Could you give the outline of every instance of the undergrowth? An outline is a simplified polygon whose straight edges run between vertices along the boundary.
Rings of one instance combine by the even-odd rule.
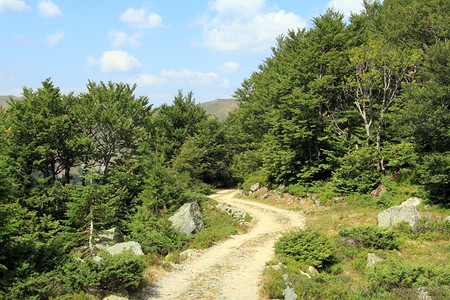
[[[388,192],[376,198],[368,194],[360,194],[340,195],[331,189],[329,183],[316,187],[291,186],[285,189],[297,196],[320,199],[321,206],[311,210],[305,210],[308,230],[303,232],[288,232],[276,243],[277,255],[272,264],[282,263],[282,268],[267,267],[263,277],[263,293],[266,298],[280,298],[288,285],[294,290],[298,299],[413,299],[419,296],[419,288],[434,299],[450,299],[450,268],[448,264],[450,257],[450,221],[446,220],[450,211],[434,206],[426,206],[426,202],[417,207],[422,218],[413,229],[406,222],[386,230],[377,226],[377,216],[380,211],[388,207],[400,204],[409,197],[418,196],[417,187],[405,179],[397,180],[392,176],[385,176],[380,180]],[[305,253],[320,258],[322,254],[333,253],[333,258],[327,262],[324,269]],[[368,253],[374,253],[382,260],[372,268],[366,266]],[[326,252],[323,244],[313,240],[319,236],[327,236]],[[318,273],[308,273],[306,268],[311,265],[318,267]],[[304,241],[301,236],[309,236]]]

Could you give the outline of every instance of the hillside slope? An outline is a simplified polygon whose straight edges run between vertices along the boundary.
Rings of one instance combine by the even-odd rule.
[[[212,101],[201,103],[200,104],[206,111],[210,115],[218,117],[220,121],[221,120],[225,119],[228,115],[228,114],[234,110],[238,107],[238,102],[234,99],[217,99]]]

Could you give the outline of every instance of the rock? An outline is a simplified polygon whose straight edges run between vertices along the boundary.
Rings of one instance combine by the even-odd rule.
[[[418,299],[421,300],[432,300],[432,297],[428,294],[427,287],[422,287],[418,288]]]
[[[106,251],[113,255],[119,254],[124,252],[130,249],[134,255],[144,255],[144,254],[141,247],[139,243],[134,241],[128,241],[130,242],[125,242],[116,244],[110,247],[106,248]]]
[[[310,274],[306,273],[301,270],[299,270],[300,274],[301,274],[309,278],[310,280],[311,278]]]
[[[227,213],[233,216],[233,218],[239,220],[243,221],[246,219],[247,215],[248,214],[244,211],[240,209],[221,203],[220,203],[215,207],[222,211]]]
[[[285,189],[285,185],[284,184],[280,184],[277,188],[277,192],[282,193],[284,190]]]
[[[448,221],[450,221],[450,216],[447,216],[445,220]]]
[[[314,202],[314,206],[316,207],[320,207],[321,205],[320,200],[319,199],[315,199]]]
[[[387,191],[386,187],[382,185],[379,186],[374,190],[370,193],[371,196],[375,198],[380,196],[386,193]]]
[[[296,300],[297,298],[297,296],[293,290],[288,286],[285,290],[283,294],[285,300]]]
[[[260,198],[260,200],[263,200],[268,198],[270,196],[268,195],[270,194],[267,193],[263,194]]]
[[[196,249],[187,249],[179,254],[179,259],[182,261],[186,260],[198,255],[199,251]]]
[[[311,266],[310,265],[307,269],[307,271],[308,273],[313,275],[318,274],[319,274],[319,273],[315,267]]]
[[[288,281],[289,277],[289,275],[287,274],[283,274],[283,279],[286,283]]]
[[[110,229],[102,231],[95,239],[95,242],[94,247],[98,249],[106,249],[106,248],[118,243],[124,242],[124,238],[123,233],[117,228],[115,227]]]
[[[260,187],[260,183],[258,182],[256,183],[252,185],[251,184],[250,191],[250,192],[254,192],[258,190]]]
[[[372,253],[368,253],[367,258],[367,262],[366,267],[371,268],[373,268],[375,265],[376,264],[383,261],[384,259],[381,258],[376,255],[377,254]]]
[[[385,210],[381,211],[378,215],[378,226],[386,228],[396,225],[404,221],[408,222],[411,227],[412,227],[420,220],[420,216],[417,210],[414,206],[410,206],[394,206]]]
[[[110,296],[104,298],[101,300],[128,300],[128,298],[124,297],[122,297],[114,295],[110,295]]]
[[[423,202],[423,198],[413,197],[404,201],[401,205],[402,206],[413,206],[415,207],[419,205]]]
[[[195,201],[190,203],[186,203],[180,208],[178,210],[174,215],[169,218],[169,220],[172,224],[172,226],[187,235],[194,233],[195,231],[199,231],[203,230],[204,226],[199,206]]]

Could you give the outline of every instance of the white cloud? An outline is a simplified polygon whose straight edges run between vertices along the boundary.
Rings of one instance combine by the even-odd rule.
[[[113,30],[109,32],[108,37],[110,41],[111,46],[115,48],[120,48],[128,46],[136,47],[140,45],[140,40],[143,36],[143,32],[138,32],[132,35],[128,35],[128,34],[122,31],[119,31]]]
[[[41,0],[39,3],[38,7],[40,12],[40,15],[46,18],[51,18],[58,17],[62,15],[62,13],[57,5],[55,4],[50,0]]]
[[[234,74],[236,73],[240,66],[238,63],[234,62],[226,62],[220,67],[219,71],[223,74],[227,75]]]
[[[111,51],[107,51],[102,54],[99,60],[100,68],[101,72],[107,73],[108,72],[127,72],[135,69],[140,67],[141,63],[135,58],[124,51],[118,50],[113,50]]]
[[[250,53],[268,51],[275,43],[277,37],[281,34],[285,33],[290,29],[296,30],[298,28],[306,27],[306,21],[296,14],[282,10],[276,10],[268,8],[265,0],[251,0],[247,1],[237,0],[218,0],[210,3],[209,10],[214,16],[207,14],[197,21],[203,28],[203,39],[201,46],[221,52],[245,52]]]
[[[49,35],[46,38],[47,43],[52,46],[56,45],[63,37],[64,39],[65,34],[64,30],[60,30],[59,32]]]
[[[166,84],[167,80],[166,78],[157,77],[153,75],[144,74],[140,74],[135,77],[136,78],[131,78],[126,81],[130,83],[135,83],[139,86],[149,87],[150,86],[156,86],[160,87]]]
[[[336,11],[338,11],[342,13],[347,17],[349,17],[351,12],[355,13],[359,13],[360,11],[364,9],[363,4],[363,0],[331,0],[327,5],[328,9],[329,8],[333,7]]]
[[[92,56],[88,54],[86,57],[87,60],[86,65],[88,67],[93,66],[98,64],[98,61]]]
[[[18,12],[30,9],[30,8],[24,1],[16,0],[0,0],[0,12],[7,10],[12,10]]]
[[[182,69],[181,71],[171,70],[161,70],[161,76],[166,78],[175,80],[177,83],[182,85],[186,83],[193,85],[204,85],[211,84],[215,83],[222,87],[227,85],[229,83],[227,79],[222,79],[218,74],[211,72],[206,73],[187,69]]]
[[[127,23],[130,26],[134,28],[138,28],[142,29],[147,28],[153,28],[162,27],[162,17],[155,13],[150,13],[144,8],[136,9],[132,8],[128,8],[125,12],[120,15],[119,19],[123,22]]]

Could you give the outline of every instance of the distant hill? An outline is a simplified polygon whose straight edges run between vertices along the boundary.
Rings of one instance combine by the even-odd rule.
[[[20,100],[23,98],[19,97],[6,95],[2,96],[0,96],[0,107],[7,108],[8,106],[7,100],[8,102],[11,96],[12,98],[12,99],[16,100]]]
[[[234,99],[217,99],[212,101],[201,103],[199,103],[206,111],[210,115],[218,117],[220,121],[224,119],[228,116],[228,114],[238,107],[238,102]],[[7,100],[8,102],[11,97],[15,100],[21,100],[22,97],[10,96],[8,95],[0,96],[0,106],[4,108],[8,107]]]
[[[220,121],[221,120],[225,119],[228,115],[228,114],[234,110],[238,107],[238,102],[234,99],[217,99],[212,101],[201,103],[200,104],[206,111],[210,115],[218,117]]]

